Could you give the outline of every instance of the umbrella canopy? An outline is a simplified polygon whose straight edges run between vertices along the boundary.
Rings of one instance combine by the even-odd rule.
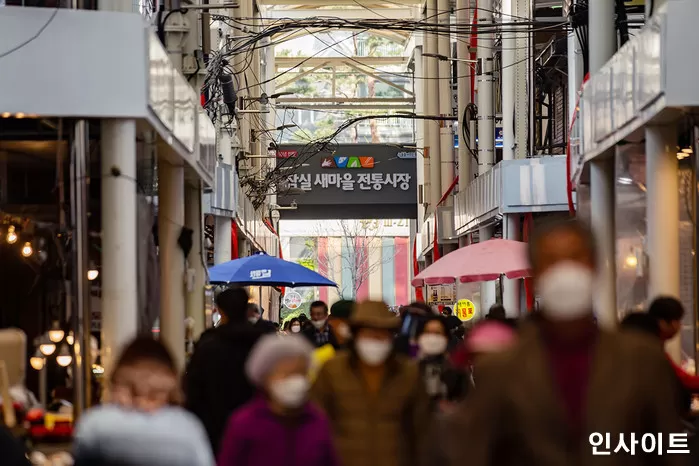
[[[311,270],[301,265],[262,253],[219,264],[209,268],[209,279],[212,284],[234,284],[242,286],[274,286],[293,287],[316,286],[338,286],[334,282]]]
[[[527,244],[522,242],[502,239],[493,239],[461,248],[446,255],[424,270],[412,280],[412,286],[434,285],[454,283],[458,279],[461,283],[497,280],[502,274],[511,279],[528,277],[530,273],[530,267],[527,255]]]

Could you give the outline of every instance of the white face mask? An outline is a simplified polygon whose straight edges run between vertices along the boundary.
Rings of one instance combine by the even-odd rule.
[[[248,320],[250,323],[254,325],[255,324],[259,321],[259,317],[249,317]]]
[[[299,408],[306,400],[310,385],[306,376],[300,375],[293,375],[284,379],[273,382],[269,388],[271,397],[277,402],[283,406],[289,408]]]
[[[316,329],[320,330],[321,329],[325,326],[327,319],[322,319],[324,320],[318,320],[320,321],[313,320],[312,323]]]
[[[418,345],[421,352],[428,356],[434,356],[442,354],[446,351],[448,344],[448,340],[444,335],[423,333],[418,339]]]
[[[292,325],[291,328],[291,332],[294,333],[300,333],[301,329],[300,325]]]
[[[386,361],[392,350],[392,341],[379,340],[368,338],[361,338],[356,340],[355,347],[359,358],[366,364],[370,366],[378,366],[382,364]]]
[[[542,303],[542,313],[553,320],[560,321],[574,320],[589,314],[592,308],[592,297],[594,286],[594,275],[592,269],[573,261],[566,261],[557,264],[547,270],[538,280],[537,291]]]

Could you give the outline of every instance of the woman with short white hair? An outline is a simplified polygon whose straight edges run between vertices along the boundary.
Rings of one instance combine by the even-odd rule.
[[[329,422],[323,413],[308,401],[309,382],[308,375],[313,348],[303,337],[296,335],[270,335],[263,337],[252,350],[246,365],[246,371],[249,379],[259,390],[259,396],[232,414],[222,441],[218,462],[218,466],[264,466],[276,464],[295,464],[307,466],[337,466],[338,462],[332,442]]]

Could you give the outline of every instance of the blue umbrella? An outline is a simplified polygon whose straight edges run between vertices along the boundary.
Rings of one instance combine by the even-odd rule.
[[[209,268],[209,279],[212,284],[234,284],[242,286],[274,286],[293,287],[316,286],[338,286],[334,282],[311,270],[301,265],[262,253],[230,261]]]

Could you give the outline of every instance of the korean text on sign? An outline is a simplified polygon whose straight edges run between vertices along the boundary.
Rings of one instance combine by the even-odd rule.
[[[592,455],[599,455],[626,454],[633,455],[643,453],[653,453],[658,455],[669,454],[690,454],[688,443],[688,434],[684,433],[672,433],[668,435],[664,435],[660,433],[628,434],[621,434],[613,436],[609,433],[592,433],[589,437],[589,442],[592,448]]]
[[[288,177],[289,188],[298,188],[309,191],[316,186],[322,189],[326,189],[332,187],[338,188],[344,191],[354,191],[356,188],[363,191],[380,191],[386,187],[390,187],[406,191],[410,189],[411,174],[402,173],[390,174],[374,173],[360,174],[356,176],[351,173],[321,173],[313,176],[309,174],[295,174]]]

